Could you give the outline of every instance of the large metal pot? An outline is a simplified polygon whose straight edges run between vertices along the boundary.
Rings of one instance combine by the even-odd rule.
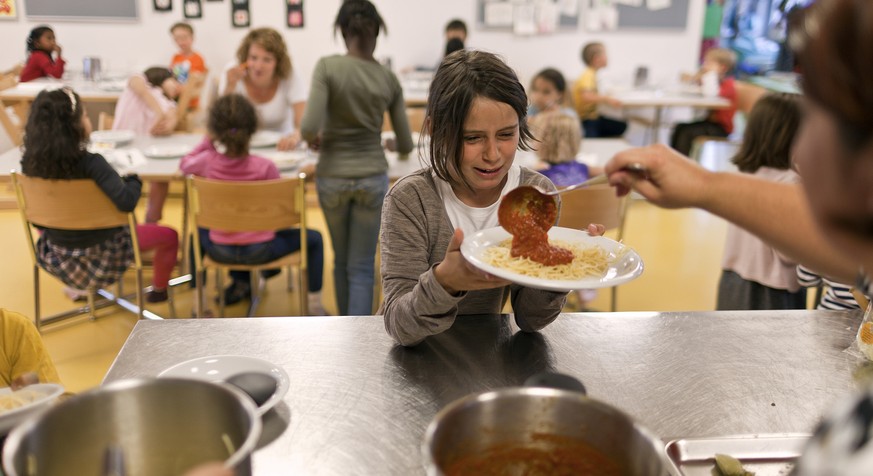
[[[251,475],[250,455],[254,450],[261,433],[261,421],[250,398],[237,389],[203,381],[161,378],[118,381],[76,396],[25,422],[10,433],[3,450],[3,466],[8,476],[101,476],[106,474],[106,460],[123,461],[123,474],[130,476],[180,475],[193,467],[208,461],[222,461],[239,476]]]
[[[666,456],[663,442],[624,413],[611,406],[586,396],[583,386],[577,380],[558,374],[535,376],[524,388],[509,388],[464,397],[452,403],[436,415],[428,427],[422,448],[429,475],[479,474],[586,474],[602,476],[612,467],[614,474],[625,476],[661,476],[677,474]]]

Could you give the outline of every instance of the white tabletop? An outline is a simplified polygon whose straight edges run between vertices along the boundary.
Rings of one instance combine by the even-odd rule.
[[[116,102],[125,86],[125,80],[112,79],[97,81],[86,81],[82,79],[68,80],[59,80],[51,78],[41,78],[33,81],[21,83],[12,88],[0,91],[0,100],[9,101],[32,101],[40,91],[47,89],[54,89],[66,86],[75,90],[84,101],[99,102]]]
[[[178,173],[180,157],[164,158],[146,157],[144,162],[133,166],[112,163],[122,173],[138,173],[143,179],[168,180],[181,177]],[[576,157],[578,161],[591,165],[603,165],[615,154],[632,146],[623,139],[586,139],[582,141],[581,153]],[[151,147],[184,146],[192,148],[204,137],[199,134],[175,134],[165,137],[140,136],[136,138],[133,143],[123,146],[145,151]],[[400,161],[396,152],[385,152],[389,167],[388,174],[390,179],[396,179],[414,172],[426,166],[426,162],[420,157],[417,146],[408,159]],[[0,155],[0,181],[9,179],[11,171],[20,169],[21,150],[16,147]],[[535,153],[519,151],[516,156],[516,163],[533,169],[537,161]],[[280,165],[280,169],[284,174],[293,175],[301,165],[314,162],[318,158],[312,153],[311,158],[304,160],[292,167],[285,168]],[[252,154],[268,155],[271,149],[253,149]]]
[[[609,95],[622,102],[623,107],[688,107],[710,109],[726,108],[730,106],[730,100],[717,96],[705,96],[691,91],[655,90],[619,90],[608,93]]]

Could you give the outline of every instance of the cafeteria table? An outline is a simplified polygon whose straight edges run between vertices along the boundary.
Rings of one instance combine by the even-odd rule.
[[[103,382],[153,376],[182,361],[212,355],[242,355],[264,359],[285,369],[290,377],[290,389],[281,403],[264,415],[264,433],[253,459],[254,476],[297,474],[424,474],[421,446],[426,427],[436,413],[453,400],[475,392],[518,385],[537,371],[558,371],[582,379],[592,397],[621,408],[662,438],[810,432],[823,414],[840,398],[858,386],[854,376],[865,359],[847,350],[854,339],[862,316],[856,312],[812,311],[727,311],[715,312],[565,313],[539,333],[521,333],[509,315],[461,316],[450,330],[409,349],[395,344],[385,332],[381,316],[256,318],[138,321]]]
[[[622,110],[638,108],[654,108],[654,113],[650,125],[652,142],[657,142],[658,135],[663,123],[663,113],[664,109],[676,107],[688,107],[696,109],[721,109],[730,107],[731,103],[727,99],[717,96],[704,96],[698,92],[688,91],[648,90],[619,90],[608,93],[610,96],[620,101]]]

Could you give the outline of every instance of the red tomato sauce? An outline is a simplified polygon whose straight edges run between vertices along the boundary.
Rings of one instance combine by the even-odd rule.
[[[573,261],[574,255],[570,250],[550,245],[549,246],[547,230],[553,225],[547,218],[557,216],[557,206],[554,200],[538,200],[529,202],[526,213],[515,215],[516,219],[508,229],[513,235],[512,244],[510,253],[512,257],[523,257],[547,266],[553,266],[567,264]]]

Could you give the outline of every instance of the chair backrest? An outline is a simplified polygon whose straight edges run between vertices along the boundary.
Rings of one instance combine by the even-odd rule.
[[[627,201],[627,197],[617,197],[614,188],[608,185],[598,185],[573,191],[562,195],[561,211],[558,223],[561,227],[585,230],[590,223],[603,224],[607,230],[618,229],[618,239],[622,238]]]
[[[98,116],[97,130],[111,130],[114,120],[114,115],[104,112],[100,112]]]
[[[32,224],[50,228],[72,230],[85,230],[126,226],[130,225],[131,213],[120,211],[105,193],[91,179],[63,180],[53,180],[31,177],[14,172],[12,176],[21,213],[25,219]]]
[[[194,226],[230,232],[257,231],[273,231],[298,226],[305,227],[305,174],[301,174],[296,178],[287,178],[264,181],[224,181],[193,177],[187,179],[187,192],[191,217]]]
[[[411,132],[422,132],[425,116],[426,109],[423,107],[411,107],[406,109],[407,116],[409,123]]]

